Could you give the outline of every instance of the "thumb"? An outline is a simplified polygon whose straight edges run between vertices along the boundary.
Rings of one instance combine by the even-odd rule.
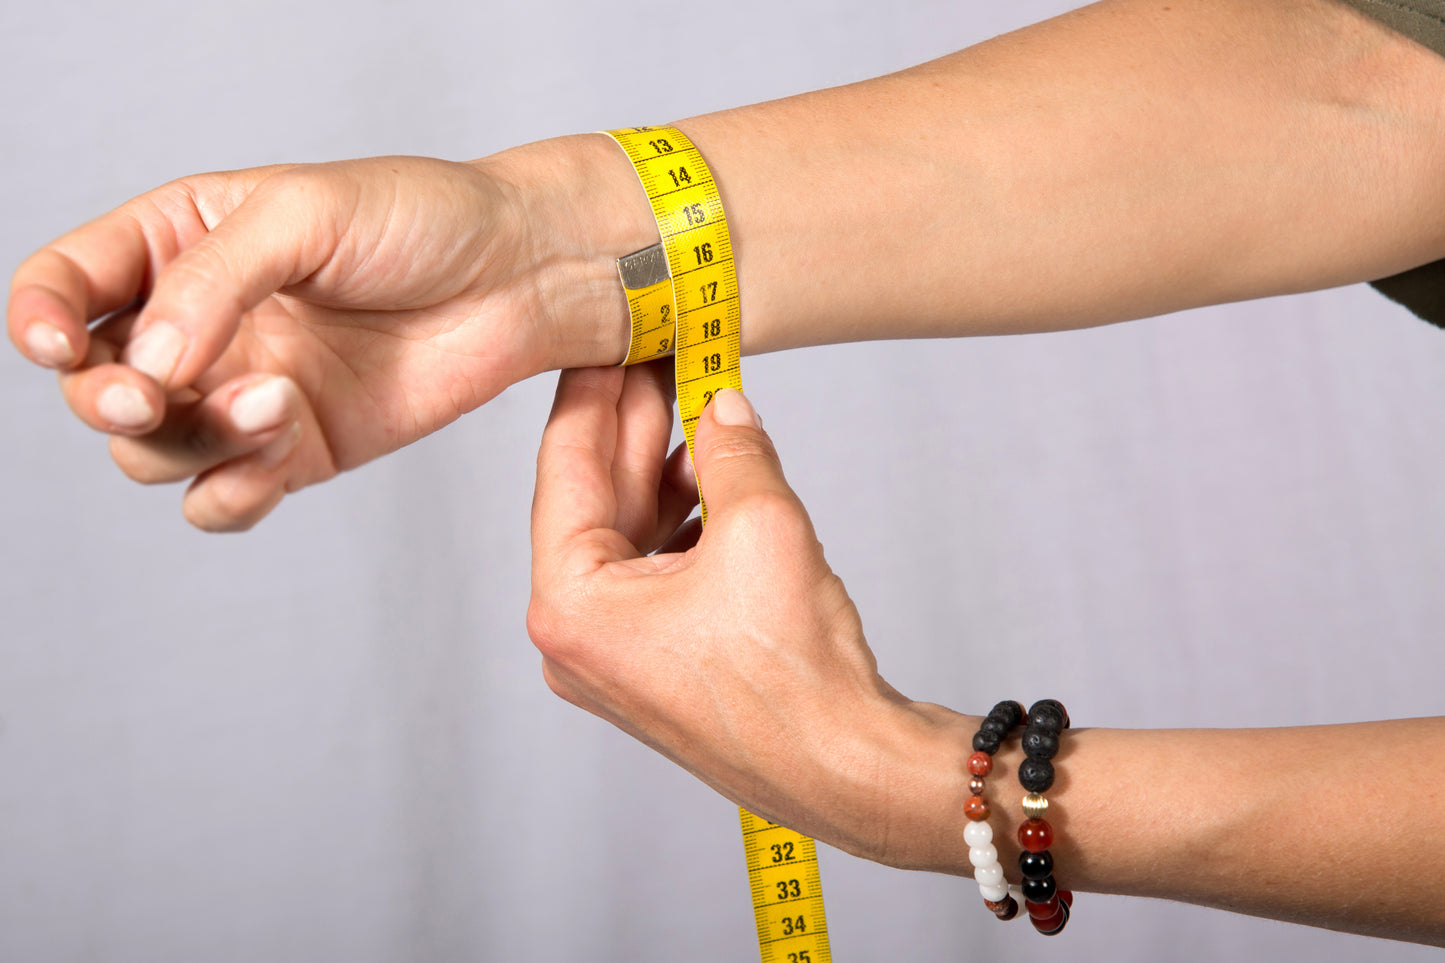
[[[785,479],[778,455],[750,402],[740,391],[728,388],[717,392],[700,417],[695,437],[694,466],[709,514],[710,524],[714,524],[749,500],[757,499],[776,508],[802,513],[801,504]]]
[[[160,271],[130,338],[122,360],[169,389],[189,385],[224,353],[237,331],[242,315],[278,290],[307,276],[319,267],[335,244],[327,217],[326,193],[308,182],[304,168],[283,170],[258,184],[244,200],[190,246],[183,249]]]

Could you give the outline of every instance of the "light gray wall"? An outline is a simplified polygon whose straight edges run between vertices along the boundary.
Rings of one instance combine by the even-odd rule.
[[[524,629],[531,466],[553,379],[525,383],[439,436],[291,500],[251,535],[206,537],[183,525],[177,489],[140,490],[109,465],[102,440],[69,418],[49,376],[0,350],[0,605],[0,961],[750,961],[756,953],[734,808],[683,773],[547,692]],[[1002,697],[1061,697],[1085,726],[1275,725],[1442,713],[1445,576],[1445,337],[1360,287],[1066,335],[830,348],[749,360],[744,379],[863,614],[885,675],[907,694],[978,712]],[[847,81],[905,66],[1060,11],[1068,2],[733,2],[715,14],[678,2],[196,3],[0,0],[0,263],[7,271],[42,241],[150,186],[192,170],[392,152],[464,158],[552,134],[655,121]],[[989,958],[1041,952],[1032,933],[988,919],[969,881],[892,871],[824,849],[820,859],[838,960]],[[1424,950],[1164,904],[1081,895],[1073,924],[1048,955],[1072,960],[1427,959]],[[1223,759],[1212,785],[1224,806],[1237,776]],[[1340,759],[1339,791],[1350,791],[1356,761]]]

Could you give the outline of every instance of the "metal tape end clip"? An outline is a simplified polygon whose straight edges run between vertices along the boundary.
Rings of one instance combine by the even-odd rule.
[[[624,288],[628,290],[642,290],[667,280],[670,276],[666,252],[661,241],[648,247],[617,259],[618,270]]]

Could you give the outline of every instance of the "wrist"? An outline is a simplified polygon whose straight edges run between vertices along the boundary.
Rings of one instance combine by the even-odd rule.
[[[517,212],[520,273],[538,325],[536,370],[619,364],[624,358],[631,335],[626,298],[616,269],[617,258],[657,242],[657,228],[645,195],[624,153],[612,141],[601,135],[572,135],[529,144],[471,162],[502,185]]]
[[[942,707],[925,703],[909,703],[901,708],[913,719],[899,730],[908,733],[894,756],[887,802],[889,817],[888,848],[877,859],[900,868],[973,876],[973,869],[963,831],[967,824],[964,805],[971,793],[966,761],[973,752],[973,739],[982,718],[962,715]],[[1025,820],[1021,801],[1028,792],[1019,782],[1018,769],[1025,755],[1017,735],[1006,739],[995,754],[983,796],[990,812],[987,818],[1007,882],[1020,883],[1018,829]],[[1048,798],[1057,805],[1050,808],[1048,820],[1056,829],[1057,882],[1062,889],[1088,889],[1095,885],[1089,871],[1097,868],[1084,863],[1077,838],[1078,822],[1069,818],[1070,804],[1089,792],[1077,790],[1077,779],[1070,779],[1076,738],[1086,734],[1070,731],[1057,758],[1062,763]]]
[[[980,720],[930,703],[908,702],[898,705],[897,722],[885,753],[888,763],[881,791],[884,830],[882,844],[872,859],[899,868],[971,876],[973,871],[962,830],[966,824],[964,805],[970,794],[966,764]],[[1016,822],[1003,812],[1017,782],[1007,770],[1002,749],[990,785],[990,805],[1000,857],[1008,867],[1017,857],[1012,832]]]

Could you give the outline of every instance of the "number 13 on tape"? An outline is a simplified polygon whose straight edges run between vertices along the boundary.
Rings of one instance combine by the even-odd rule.
[[[697,148],[676,127],[641,127],[606,132],[625,150],[649,199],[661,236],[661,243],[618,260],[628,299],[632,333],[626,365],[674,353],[678,407],[688,448],[692,452],[696,421],[715,392],[727,387],[740,388],[740,315],[731,241],[716,182]],[[740,809],[743,838],[762,963],[832,963],[814,840]],[[702,519],[706,523],[706,504],[700,504]]]

